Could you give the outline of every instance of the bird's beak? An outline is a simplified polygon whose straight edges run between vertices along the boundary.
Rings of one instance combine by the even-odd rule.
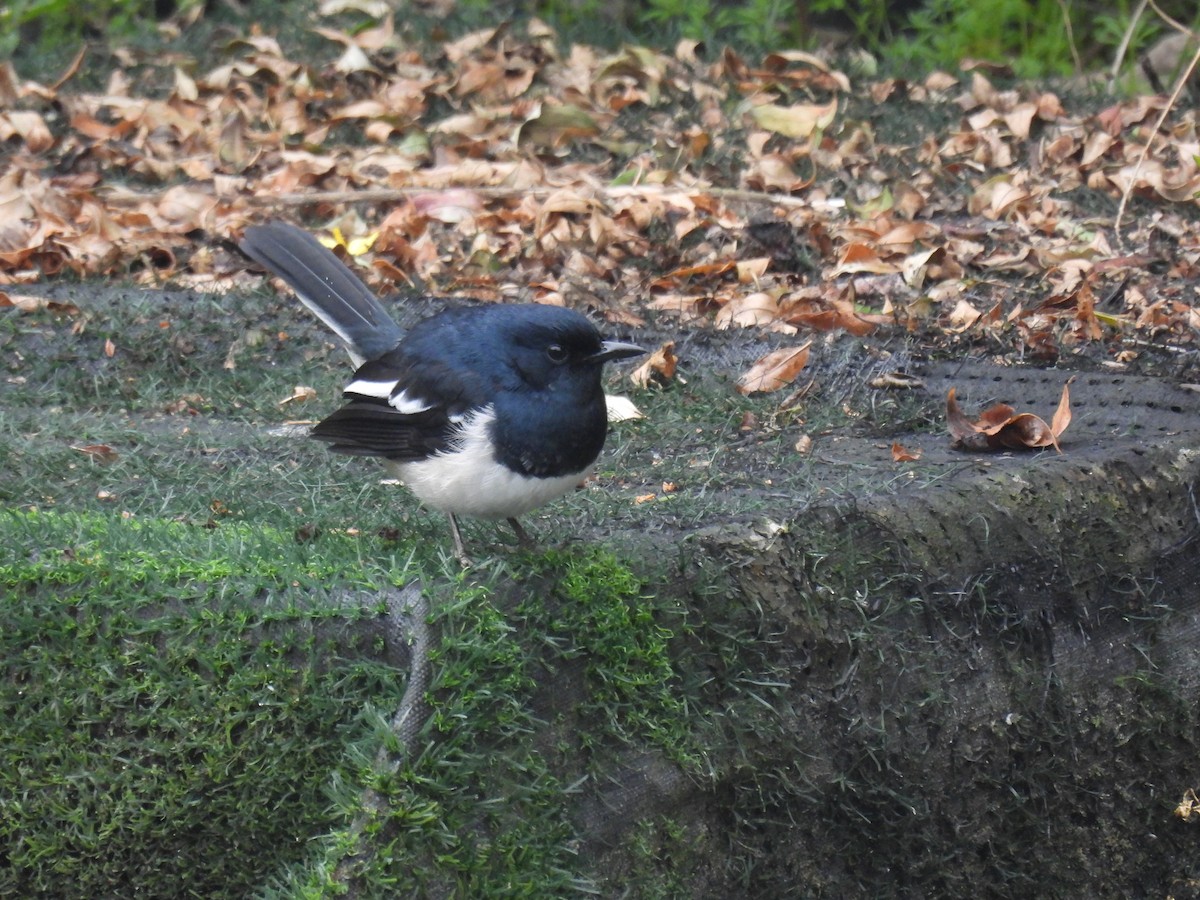
[[[636,345],[613,341],[603,341],[601,347],[601,351],[587,358],[589,362],[602,363],[607,361],[627,358],[644,354],[646,350]]]

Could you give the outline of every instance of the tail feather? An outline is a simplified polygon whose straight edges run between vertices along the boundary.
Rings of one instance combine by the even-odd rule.
[[[305,305],[344,341],[357,365],[388,352],[396,346],[402,335],[401,330],[372,293],[333,253],[305,231],[283,222],[247,227],[239,247],[246,255],[286,281]]]

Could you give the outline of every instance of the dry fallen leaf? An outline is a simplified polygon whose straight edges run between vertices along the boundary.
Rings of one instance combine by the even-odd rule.
[[[119,454],[110,446],[105,444],[91,444],[93,445],[74,446],[70,449],[83,453],[96,462],[103,463],[110,463],[115,461],[119,458]]]
[[[1073,375],[1064,385],[1059,404],[1051,423],[1051,430],[1056,439],[1064,433],[1070,423],[1072,418],[1070,406],[1069,385],[1075,380]]]
[[[894,442],[891,449],[893,460],[896,462],[902,462],[915,461],[920,459],[922,452],[919,448],[914,451],[911,451],[905,448],[898,442]]]
[[[52,300],[37,296],[10,294],[0,291],[0,308],[14,308],[22,312],[35,312],[43,309],[59,315],[72,316],[78,316],[81,312],[78,306],[72,303]]]
[[[680,267],[654,279],[651,283],[651,287],[658,288],[674,287],[681,280],[690,279],[694,276],[702,276],[706,278],[714,278],[731,271],[736,271],[736,262],[730,261],[719,261],[711,263]]]
[[[639,410],[633,402],[626,397],[606,394],[605,398],[607,410],[607,418],[610,423],[645,418],[644,414]]]
[[[628,375],[630,379],[637,387],[644,389],[649,387],[652,382],[663,383],[669,382],[676,377],[677,358],[674,354],[674,341],[668,341],[663,344],[648,357],[646,361]]]
[[[765,393],[775,391],[791,383],[808,362],[811,340],[798,347],[775,350],[760,358],[739,380],[736,389],[740,394]]]
[[[924,388],[924,382],[917,376],[901,371],[891,371],[872,378],[869,382],[869,387],[880,389],[894,389],[903,390]]]
[[[779,316],[779,308],[776,299],[766,292],[759,291],[737,297],[719,310],[714,320],[714,327],[721,331],[736,327],[744,328],[768,324]]]
[[[770,104],[759,106],[751,110],[750,115],[756,124],[760,127],[792,139],[806,138],[818,130],[827,128],[833,121],[837,112],[838,105],[835,99],[826,105],[814,104],[798,104],[786,107]]]
[[[1186,822],[1190,822],[1195,817],[1200,816],[1200,797],[1195,789],[1189,787],[1184,793],[1183,797],[1174,812],[1176,816]]]
[[[1006,404],[996,404],[983,412],[978,421],[973,422],[963,414],[956,401],[956,389],[952,387],[947,394],[947,422],[952,438],[952,445],[957,449],[976,451],[1004,449],[1037,449],[1052,446],[1061,452],[1058,440],[1071,422],[1069,386],[1075,378],[1071,377],[1064,385],[1059,404],[1050,425],[1034,414],[1026,413],[1016,414],[1014,409]]]
[[[296,385],[291,395],[278,401],[278,406],[283,406],[291,402],[300,401],[302,402],[317,399],[317,392],[313,387],[300,385]]]
[[[557,104],[544,104],[518,128],[515,136],[518,147],[534,146],[557,148],[573,140],[592,138],[600,133],[600,122],[585,109],[572,103]]]

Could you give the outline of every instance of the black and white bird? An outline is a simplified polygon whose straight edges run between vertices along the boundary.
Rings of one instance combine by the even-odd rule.
[[[292,225],[280,222],[246,228],[240,247],[246,255],[288,283],[305,305],[343,340],[358,369],[344,391],[345,405],[315,426],[310,436],[328,443],[334,453],[379,457],[422,503],[448,514],[457,558],[468,562],[456,516],[509,520],[523,544],[529,539],[515,518],[573,489],[589,474],[606,440],[607,410],[601,379],[603,363],[643,354],[642,347],[604,339],[588,319],[571,309],[533,304],[497,304],[448,309],[429,317],[404,333],[362,281],[311,235]]]

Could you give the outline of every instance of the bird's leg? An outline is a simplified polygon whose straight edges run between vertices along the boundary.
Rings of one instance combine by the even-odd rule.
[[[457,560],[463,568],[468,568],[472,565],[471,561],[466,552],[465,546],[461,536],[456,518],[453,513],[448,513],[449,524],[454,544],[455,555]]]
[[[515,517],[509,517],[507,520],[516,534],[518,540],[519,546],[523,549],[529,550],[536,549],[536,543]]]

